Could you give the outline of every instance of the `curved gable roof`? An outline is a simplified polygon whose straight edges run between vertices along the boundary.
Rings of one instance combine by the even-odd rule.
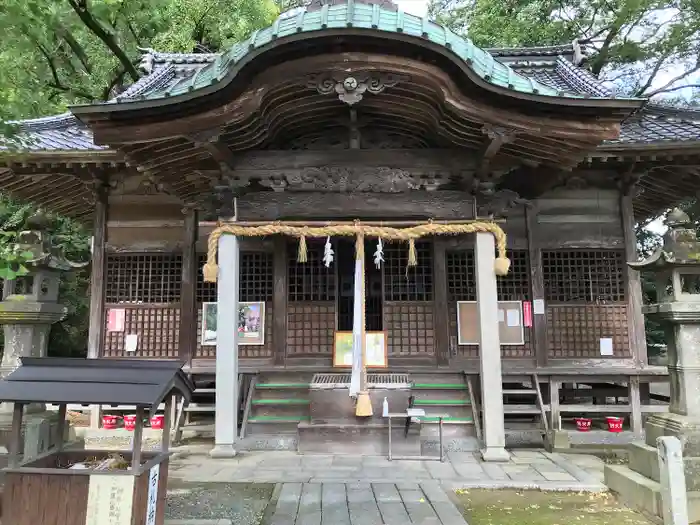
[[[336,5],[325,5],[317,10],[301,9],[297,15],[279,17],[271,26],[255,32],[246,40],[235,45],[221,55],[208,55],[205,66],[198,68],[183,81],[142,90],[130,90],[129,97],[120,97],[106,104],[72,107],[75,115],[86,115],[94,111],[126,111],[144,106],[173,104],[185,99],[195,98],[218,90],[232,81],[243,67],[268,50],[286,43],[336,35],[348,35],[390,39],[403,39],[415,45],[431,48],[446,56],[459,66],[473,82],[486,89],[504,94],[535,96],[541,100],[569,104],[576,101],[610,100],[616,98],[608,92],[572,91],[546,84],[533,77],[520,73],[513,67],[495,58],[493,54],[476,46],[468,39],[460,37],[448,29],[428,20],[397,10],[385,9],[376,4],[365,4],[350,0]],[[641,105],[642,99],[619,98],[620,104]]]

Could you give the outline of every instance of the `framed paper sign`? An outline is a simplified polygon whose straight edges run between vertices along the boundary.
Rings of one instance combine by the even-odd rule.
[[[523,312],[523,303],[519,301],[498,301],[498,326],[501,345],[510,345],[515,346],[524,344]],[[458,345],[479,345],[478,319],[477,303],[473,301],[457,301],[457,308]]]
[[[366,364],[368,368],[384,368],[388,366],[387,357],[387,343],[385,333],[381,331],[375,332],[366,332]],[[333,367],[352,367],[352,332],[348,331],[339,332],[335,332],[335,341],[333,359]]]
[[[238,345],[264,345],[265,302],[239,302],[238,329]],[[202,303],[201,345],[206,346],[216,345],[217,335],[217,302]]]

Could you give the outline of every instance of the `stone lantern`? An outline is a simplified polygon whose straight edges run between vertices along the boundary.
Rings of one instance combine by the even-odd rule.
[[[657,303],[645,307],[645,314],[663,324],[668,351],[668,368],[670,384],[670,405],[668,414],[652,414],[645,424],[646,444],[632,447],[630,465],[648,461],[656,462],[656,438],[663,436],[674,436],[679,438],[683,444],[687,491],[700,491],[700,243],[697,238],[695,228],[687,214],[676,208],[668,216],[666,222],[668,230],[664,237],[662,246],[646,260],[628,264],[633,269],[654,273],[657,293]],[[645,461],[641,456],[649,456]]]
[[[16,244],[18,251],[33,254],[24,264],[29,272],[4,283],[0,312],[0,322],[4,331],[4,349],[0,366],[0,377],[5,377],[20,366],[20,357],[43,357],[47,355],[49,333],[52,325],[64,319],[68,312],[68,308],[58,302],[59,279],[63,273],[84,266],[88,263],[75,263],[66,259],[61,248],[55,245],[48,229],[47,219],[40,211],[27,221],[27,230],[19,233]],[[27,407],[25,422],[25,447],[28,453],[40,453],[49,445],[51,440],[41,436],[50,431],[49,416],[36,414],[44,409],[42,405]],[[0,445],[4,445],[6,433],[11,422],[12,406],[4,403],[0,407]]]

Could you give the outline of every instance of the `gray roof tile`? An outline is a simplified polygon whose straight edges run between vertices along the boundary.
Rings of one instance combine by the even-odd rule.
[[[570,94],[598,97],[615,97],[614,93],[604,85],[585,68],[576,66],[568,58],[572,53],[572,45],[516,49],[501,48],[489,50],[498,59],[518,71],[545,85]],[[700,141],[700,111],[690,111],[651,104],[623,124],[620,138],[607,144],[624,145],[687,141]],[[162,53],[144,49],[144,55],[140,66],[149,73],[108,103],[117,103],[140,99],[148,95],[171,92],[176,87],[215,62],[220,54],[186,54]],[[18,139],[22,148],[30,152],[49,151],[98,151],[108,149],[93,143],[91,131],[70,113],[18,122],[19,130]]]

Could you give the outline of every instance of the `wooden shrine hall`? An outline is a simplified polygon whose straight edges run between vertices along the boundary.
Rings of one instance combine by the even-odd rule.
[[[392,412],[423,409],[413,433],[401,434],[399,447],[415,442],[423,455],[435,449],[439,426],[454,448],[481,448],[486,458],[501,458],[510,433],[531,432],[541,437],[568,428],[575,415],[623,415],[628,436],[640,435],[645,413],[667,409],[650,399],[649,382],[667,380],[666,368],[647,364],[640,276],[625,263],[637,260],[634,224],[696,194],[700,173],[700,113],[617,96],[587,70],[585,52],[578,44],[524,49],[481,49],[433,22],[403,12],[389,1],[334,0],[282,15],[273,24],[221,54],[175,54],[144,50],[141,79],[109,102],[72,107],[68,114],[19,122],[18,144],[8,144],[0,159],[1,190],[91,225],[94,230],[88,356],[181,360],[199,388],[186,413],[194,424],[215,413],[215,454],[226,455],[251,436],[258,446],[289,444],[303,452],[384,450],[383,398],[387,396]],[[348,391],[358,343],[362,349],[361,378],[374,415],[358,420]],[[358,438],[335,442],[350,432]]]

